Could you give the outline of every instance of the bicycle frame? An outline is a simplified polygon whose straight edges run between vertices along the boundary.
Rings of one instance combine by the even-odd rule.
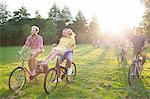
[[[132,60],[132,64],[135,64],[135,68],[133,72],[135,73],[133,74],[137,74],[140,75],[140,73],[141,65],[140,67],[141,63],[140,65],[141,61],[139,54],[138,53],[135,55],[135,59]],[[133,58],[134,58],[134,57],[133,56]]]
[[[22,54],[18,53],[21,61],[21,66],[24,70],[25,68],[25,72],[26,70],[29,74],[30,76],[31,74],[28,70],[24,65],[25,59]]]
[[[57,73],[58,76],[61,71],[60,70],[61,66],[62,68],[63,66],[60,65],[58,61],[58,60],[57,58],[56,65],[55,67],[54,67]],[[64,67],[65,70],[65,74],[66,72],[66,67]],[[66,62],[66,64],[67,64],[67,63]]]

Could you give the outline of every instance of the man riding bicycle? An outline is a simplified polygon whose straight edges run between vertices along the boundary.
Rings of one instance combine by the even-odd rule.
[[[133,51],[134,55],[138,55],[142,56],[142,64],[141,65],[143,69],[143,66],[146,60],[146,54],[147,54],[145,49],[148,47],[148,41],[145,35],[144,36],[144,31],[142,27],[137,27],[135,30],[134,34],[131,38],[131,41],[133,45]]]
[[[30,71],[31,75],[34,76],[36,75],[37,65],[37,61],[36,57],[43,51],[43,40],[42,36],[38,35],[37,33],[39,32],[39,28],[36,26],[32,26],[31,31],[31,35],[28,36],[26,40],[25,44],[19,52],[20,54],[29,47],[31,48],[30,52],[29,61],[28,59],[28,64]]]

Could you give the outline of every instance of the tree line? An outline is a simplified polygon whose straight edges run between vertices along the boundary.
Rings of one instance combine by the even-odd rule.
[[[47,44],[58,43],[58,41],[61,36],[61,31],[65,28],[70,28],[77,34],[76,39],[77,43],[91,43],[93,39],[97,39],[104,38],[100,25],[98,21],[95,16],[92,17],[90,21],[86,19],[84,15],[81,10],[78,11],[75,17],[73,17],[69,8],[70,7],[65,6],[61,9],[55,2],[53,5],[50,9],[48,13],[48,18],[42,18],[42,17],[37,9],[35,12],[35,16],[34,18],[30,18],[30,14],[27,9],[23,6],[17,10],[11,13],[11,12],[7,10],[7,6],[4,2],[0,2],[0,46],[6,46],[23,45],[25,41],[25,40],[30,33],[32,24],[33,25],[37,25],[40,29],[40,30],[39,34],[43,36],[44,40],[44,44]],[[141,0],[141,1],[145,6],[145,13],[144,13],[142,25],[144,26],[145,32],[148,36],[149,39],[150,37],[150,0]],[[127,26],[122,29],[124,32],[125,36],[129,36],[133,31]]]
[[[34,18],[30,18],[30,13],[28,13],[28,10],[23,6],[17,10],[12,13],[9,13],[11,12],[7,10],[7,5],[4,3],[0,3],[0,37],[1,35],[0,42],[0,46],[7,46],[22,45],[29,34],[30,34],[32,24],[33,25],[37,25],[40,29],[40,30],[39,34],[43,36],[44,40],[44,44],[47,44],[58,43],[58,41],[62,34],[61,35],[61,30],[62,32],[63,28],[70,28],[77,34],[76,41],[77,39],[77,43],[89,43],[90,41],[91,36],[93,36],[97,37],[97,34],[101,34],[100,27],[96,18],[94,15],[89,24],[88,24],[86,19],[80,9],[74,19],[71,13],[69,7],[65,6],[63,7],[65,8],[61,9],[54,3],[52,7],[50,9],[48,13],[48,18],[42,18],[42,17],[37,9],[35,12],[35,16]]]

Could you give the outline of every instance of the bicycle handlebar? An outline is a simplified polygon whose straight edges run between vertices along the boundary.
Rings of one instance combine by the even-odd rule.
[[[25,61],[25,60],[24,56],[27,54],[23,54],[19,52],[17,52],[21,61]]]

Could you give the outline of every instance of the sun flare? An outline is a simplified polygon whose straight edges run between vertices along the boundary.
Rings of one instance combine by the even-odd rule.
[[[144,10],[141,8],[144,6],[139,5],[138,1],[136,5],[132,0],[131,1],[127,0],[102,0],[102,5],[98,6],[97,11],[95,8],[95,12],[99,21],[99,22],[101,25],[102,31],[104,32],[108,32],[112,34],[116,34],[121,33],[120,31],[122,26],[127,25],[132,28],[135,26],[140,25],[138,24],[142,21],[142,17],[144,13]]]

